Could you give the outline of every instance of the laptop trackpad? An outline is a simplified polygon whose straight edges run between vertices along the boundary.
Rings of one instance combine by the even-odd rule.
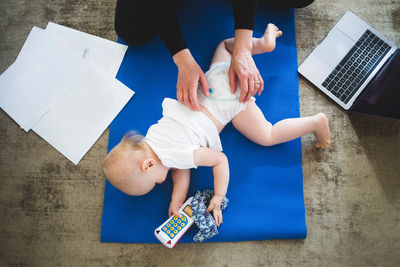
[[[329,67],[334,69],[344,57],[348,53],[355,43],[354,41],[338,29],[335,26],[330,32],[323,42],[319,45],[317,54],[316,55],[319,59]]]

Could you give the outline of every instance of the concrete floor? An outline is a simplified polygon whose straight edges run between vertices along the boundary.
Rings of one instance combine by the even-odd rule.
[[[332,146],[325,152],[313,149],[311,136],[303,138],[303,156],[304,190],[308,237],[304,240],[277,240],[250,242],[192,244],[180,244],[171,251],[158,244],[100,244],[100,228],[104,188],[104,177],[102,171],[102,162],[107,150],[108,130],[104,133],[80,163],[76,167],[33,132],[24,133],[4,112],[0,112],[0,266],[124,266],[128,265],[155,266],[197,265],[206,266],[400,266],[400,121],[347,114],[331,103],[302,78],[300,78],[300,108],[303,116],[323,111],[329,116],[332,133]],[[49,20],[103,37],[114,40],[113,20],[115,1],[101,0],[26,0],[22,1],[0,0],[0,73],[14,61],[32,26],[45,27]],[[347,9],[351,10],[372,25],[394,43],[400,46],[400,0],[340,0],[336,1],[318,0],[309,7],[296,11],[298,58],[300,64]]]

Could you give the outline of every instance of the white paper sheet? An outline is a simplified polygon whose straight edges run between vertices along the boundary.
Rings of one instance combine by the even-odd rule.
[[[127,49],[126,45],[121,44],[96,36],[73,29],[64,26],[49,22],[46,28],[46,31],[55,32],[61,35],[84,59],[93,63],[107,72],[113,77],[116,76],[124,56]]]
[[[0,77],[0,107],[7,113],[27,132],[37,121],[51,106],[55,102],[66,93],[77,80],[89,67],[70,45],[56,36],[39,28],[34,27],[31,31],[17,59]]]
[[[92,68],[85,72],[80,78],[73,88],[44,115],[33,127],[34,131],[75,164],[77,164],[108,126],[133,95],[134,92],[117,80],[105,74],[98,70]]]
[[[127,47],[108,40],[51,23],[49,23],[48,29],[44,30],[34,27],[31,31],[15,62],[0,76],[0,107],[7,113],[26,131],[32,128],[35,132],[75,164],[77,164],[108,126],[132,96],[134,92],[120,82],[115,77],[126,51]]]

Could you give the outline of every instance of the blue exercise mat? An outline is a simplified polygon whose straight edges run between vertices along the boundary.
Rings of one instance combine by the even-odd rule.
[[[223,214],[223,223],[219,230],[219,234],[209,240],[211,242],[298,238],[306,238],[305,215],[303,193],[301,143],[300,139],[271,147],[263,147],[255,144],[245,138],[230,123],[221,133],[222,148],[229,160],[231,175],[227,195],[230,202]],[[109,130],[109,150],[115,146],[127,131],[136,130],[145,135],[149,126],[158,121],[162,113],[161,103],[165,97],[176,98],[177,69],[160,37],[156,37],[141,47],[129,47],[121,66],[117,78],[136,92],[130,101],[112,123]],[[274,52],[253,56],[265,83],[265,89],[261,96],[256,96],[256,102],[271,123],[290,117],[299,117],[298,83],[294,17],[293,9],[267,9],[260,7],[257,14],[254,36],[261,37],[269,21],[275,24],[283,31],[283,36],[277,40],[277,46]],[[166,220],[172,191],[172,182],[169,176],[166,181],[144,196],[136,197],[125,195],[106,181],[101,233],[101,242],[158,243],[153,233],[154,229]],[[192,54],[204,71],[207,71],[214,51],[221,40],[234,36],[234,25],[231,1],[207,1],[186,1],[178,13],[183,32]],[[213,189],[213,177],[211,168],[201,167],[191,172],[191,182],[188,197],[194,195],[197,190]],[[191,242],[198,229],[194,225],[182,238],[180,242]]]

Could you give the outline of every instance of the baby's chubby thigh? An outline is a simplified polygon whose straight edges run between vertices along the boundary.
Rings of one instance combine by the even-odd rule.
[[[233,118],[232,123],[235,128],[242,134],[250,140],[256,143],[261,145],[268,146],[269,138],[271,134],[272,124],[266,120],[265,116],[255,102],[254,98],[252,98],[245,104],[247,104],[244,110],[240,112]]]

